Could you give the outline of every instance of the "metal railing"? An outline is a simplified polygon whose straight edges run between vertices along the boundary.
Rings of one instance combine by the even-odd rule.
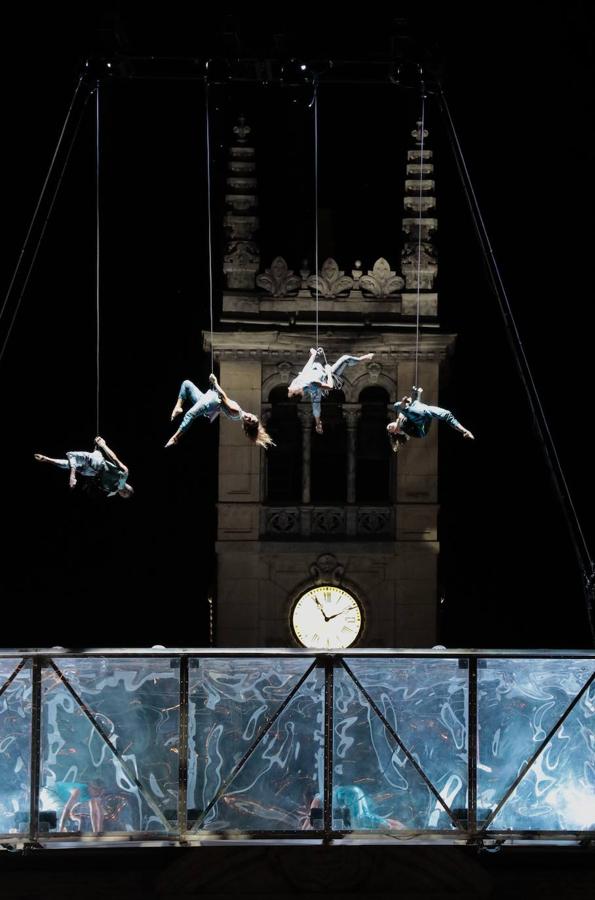
[[[5,845],[73,846],[79,843],[150,842],[197,844],[220,839],[327,842],[356,840],[461,843],[590,840],[595,828],[595,653],[584,651],[355,651],[315,653],[296,650],[153,649],[123,650],[0,652],[0,841]]]

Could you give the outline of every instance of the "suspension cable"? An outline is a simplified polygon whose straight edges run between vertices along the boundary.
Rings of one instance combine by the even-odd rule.
[[[595,645],[595,622],[593,614],[593,607],[595,588],[595,566],[572,497],[523,344],[489,237],[446,97],[440,84],[438,94],[440,106],[448,126],[447,131],[474,225],[484,256],[522,382],[527,395],[535,426],[543,447],[545,457],[569,530],[574,549],[582,574],[587,613],[592,639]]]
[[[315,207],[314,214],[315,236],[315,346],[317,350],[319,346],[319,234],[319,162],[318,157],[319,145],[318,122],[318,88],[319,84],[317,75],[315,76],[313,82],[314,91],[312,104],[313,108],[314,132],[314,201]]]
[[[415,361],[415,386],[419,387],[418,372],[419,351],[420,337],[420,292],[421,270],[422,228],[422,204],[423,182],[424,152],[425,120],[425,85],[423,79],[423,71],[420,66],[421,108],[421,129],[420,162],[419,181],[418,200],[419,204],[418,217],[417,275],[416,332]]]
[[[211,354],[211,372],[214,372],[214,322],[213,299],[213,258],[212,235],[211,165],[210,117],[209,110],[209,87],[208,76],[205,76],[205,129],[206,141],[207,171],[207,199],[208,253],[209,293],[210,332]]]
[[[41,207],[59,157],[61,148],[71,120],[82,86],[85,81],[85,73],[80,75],[71,101],[37,202],[5,296],[0,311],[0,324],[4,316],[8,314],[8,305],[12,295],[14,286],[24,262],[26,252],[31,241],[34,229],[40,214]],[[48,208],[13,311],[0,352],[0,362],[2,361],[10,337],[46,230],[70,157],[90,95],[91,94],[87,92],[66,153]]]
[[[96,219],[96,303],[96,435],[100,435],[100,325],[100,99],[99,80],[97,80],[95,91],[96,104],[95,117],[96,145],[96,174],[95,185]]]

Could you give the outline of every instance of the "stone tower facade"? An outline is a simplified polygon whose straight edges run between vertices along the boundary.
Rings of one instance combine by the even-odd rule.
[[[248,126],[240,119],[229,154],[225,222],[228,240],[224,261],[225,284],[220,325],[213,337],[214,354],[220,365],[220,384],[245,408],[262,416],[279,443],[269,454],[249,444],[238,426],[222,418],[220,425],[217,552],[216,643],[223,647],[295,646],[290,623],[292,606],[305,590],[322,583],[339,585],[354,594],[362,606],[365,624],[358,646],[387,647],[428,647],[435,643],[437,602],[437,428],[396,455],[391,452],[384,432],[395,400],[412,390],[416,358],[416,323],[419,311],[418,377],[428,402],[438,403],[439,368],[455,338],[439,331],[433,237],[437,228],[433,155],[417,123],[405,164],[403,228],[404,237],[399,268],[380,257],[365,272],[358,260],[348,272],[330,258],[314,273],[305,264],[296,273],[280,255],[261,270],[258,245],[256,157]],[[315,434],[309,402],[289,402],[286,387],[304,364],[315,341],[315,297],[317,287],[321,342],[331,363],[343,353],[362,355],[373,352],[373,360],[346,370],[342,393],[333,392],[323,404],[325,435]],[[211,334],[204,336],[205,348],[210,349]]]

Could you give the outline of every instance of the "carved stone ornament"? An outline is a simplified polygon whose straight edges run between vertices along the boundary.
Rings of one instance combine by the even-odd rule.
[[[382,371],[382,366],[375,362],[372,362],[368,364],[367,368],[371,382],[376,382],[379,376]]]
[[[344,571],[344,566],[339,563],[333,554],[322,554],[317,559],[310,567],[310,573],[313,579],[318,583],[324,583],[330,581],[337,586],[340,585]]]
[[[372,270],[369,270],[367,275],[362,276],[359,283],[363,292],[376,298],[381,299],[386,298],[402,289],[404,285],[403,279],[399,276],[397,276],[395,271],[391,271],[390,266],[386,259],[380,258],[375,263]]]
[[[267,532],[280,534],[295,533],[299,532],[299,512],[294,509],[279,509],[269,513],[267,524]]]
[[[389,510],[379,509],[360,509],[358,513],[357,521],[358,531],[365,534],[374,534],[387,533],[390,527],[391,521],[391,514]]]
[[[238,118],[238,124],[233,128],[233,132],[236,136],[238,143],[245,144],[248,136],[251,132],[251,128],[246,123],[246,119],[244,115],[240,115]]]
[[[406,171],[408,176],[415,176],[419,179],[419,176],[427,177],[432,175],[434,170],[433,164],[423,162],[425,163],[419,164],[415,163],[407,164]]]
[[[433,246],[426,242],[419,247],[411,244],[405,245],[402,252],[402,259],[401,268],[406,280],[406,289],[411,290],[419,288],[423,290],[432,290],[438,267]]]
[[[409,244],[404,247],[402,253],[402,270],[408,269],[417,268],[418,264],[418,252],[419,254],[419,265],[422,270],[431,269],[437,267],[434,246],[427,242],[419,247]]]
[[[343,533],[345,529],[345,512],[343,508],[325,508],[323,509],[317,509],[313,511],[312,522],[312,532],[326,534],[339,533]]]
[[[411,136],[417,141],[420,145],[422,141],[422,121],[418,119],[417,123],[417,127],[411,131]],[[424,142],[429,135],[428,130],[424,128],[423,133],[423,138]]]
[[[407,194],[412,195],[419,195],[420,191],[424,194],[428,194],[435,191],[435,181],[432,179],[407,179],[405,182],[405,189]]]
[[[293,270],[289,270],[286,262],[282,257],[278,256],[273,261],[270,268],[265,270],[265,273],[257,276],[256,281],[257,285],[265,290],[274,297],[285,297],[298,291],[301,285],[301,280],[298,276],[294,275]]]
[[[277,367],[279,371],[281,379],[285,384],[289,383],[290,375],[292,375],[292,365],[288,362],[284,361],[279,363]]]
[[[423,197],[409,195],[404,198],[404,209],[410,211],[421,213],[425,213],[436,208],[436,200],[434,196],[421,196]]]
[[[423,242],[431,241],[434,233],[437,229],[437,218],[404,218],[402,223],[403,231],[406,234],[409,241],[416,242],[420,239]]]
[[[240,241],[230,243],[224,258],[224,272],[225,270],[225,265],[242,268],[251,268],[258,265],[259,259],[259,254],[257,245],[254,242]]]
[[[315,274],[310,276],[307,281],[308,287],[315,292],[317,288],[320,296],[330,299],[335,298],[350,291],[353,286],[353,279],[345,275],[344,271],[340,271],[337,263],[333,258],[328,258],[323,265],[320,274]]]

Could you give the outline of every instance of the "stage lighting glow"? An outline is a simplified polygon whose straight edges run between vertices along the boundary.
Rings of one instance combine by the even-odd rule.
[[[547,798],[547,802],[560,816],[562,827],[581,830],[592,829],[595,825],[595,793],[591,788],[579,787],[577,783],[572,784],[566,783],[550,791]]]

